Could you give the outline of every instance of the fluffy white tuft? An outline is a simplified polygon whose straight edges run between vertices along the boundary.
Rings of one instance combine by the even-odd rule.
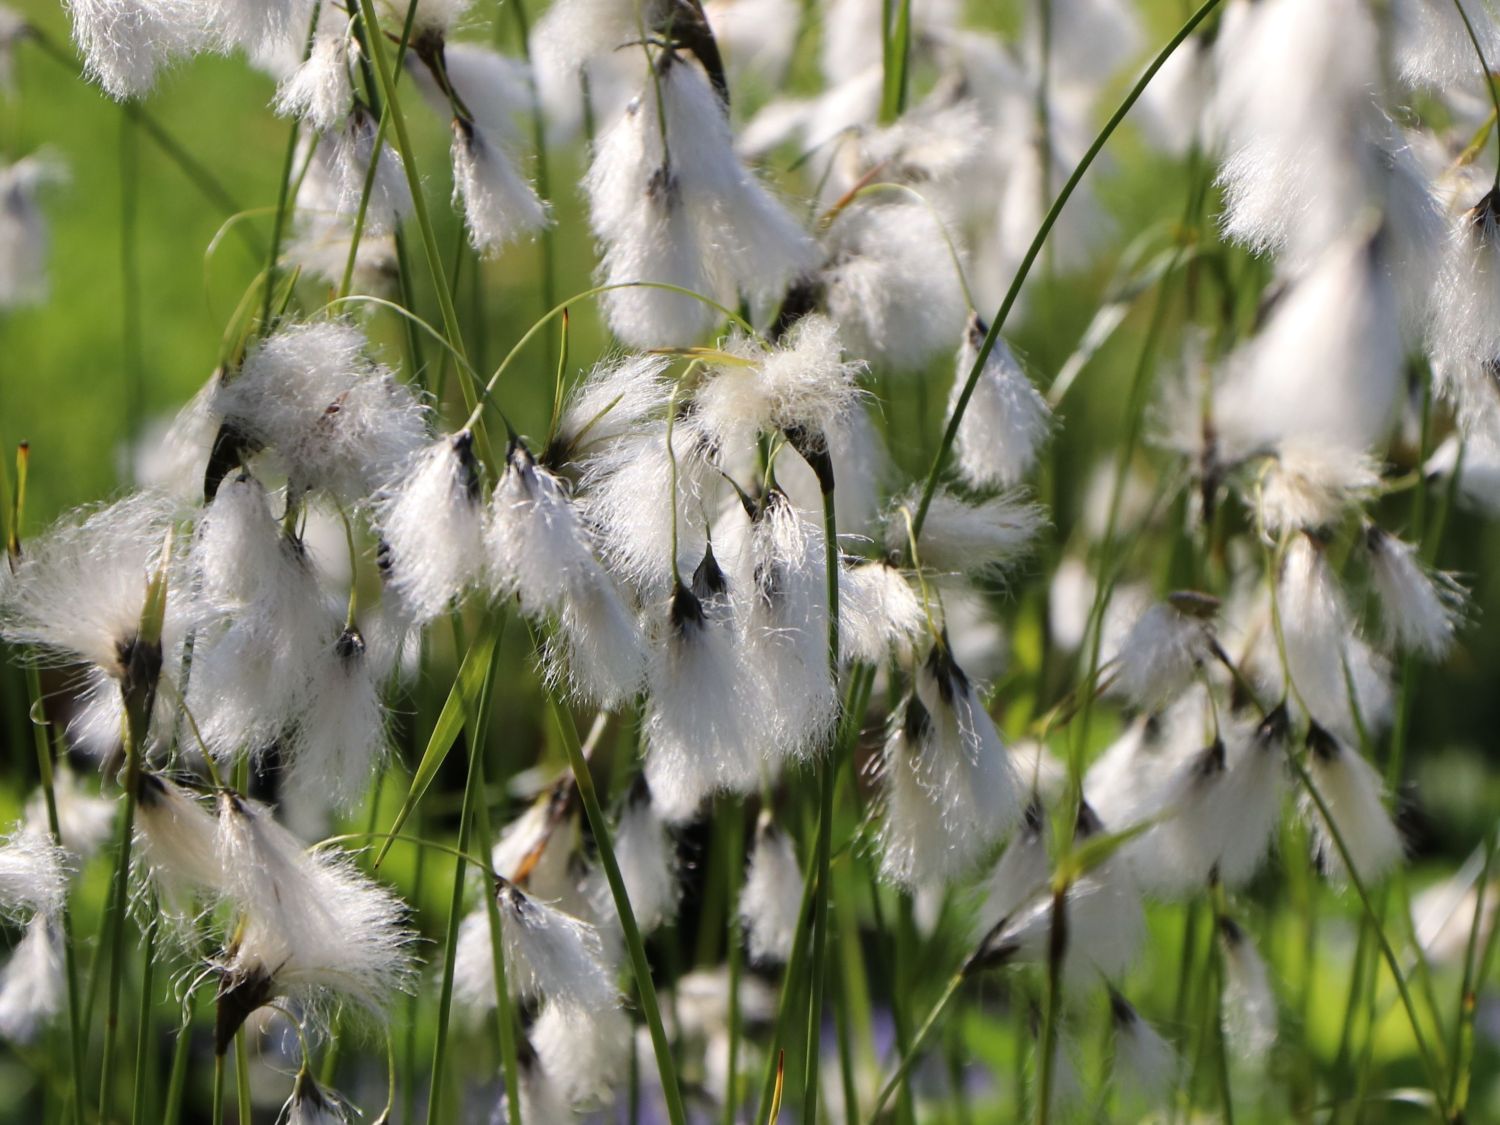
[[[758,826],[738,905],[738,915],[751,961],[759,965],[784,964],[790,955],[796,931],[801,923],[801,905],[803,893],[803,876],[791,837],[764,814]]]

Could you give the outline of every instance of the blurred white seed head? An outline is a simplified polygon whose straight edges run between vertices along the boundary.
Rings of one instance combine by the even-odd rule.
[[[794,938],[801,921],[801,906],[804,886],[801,869],[791,837],[763,813],[758,824],[738,904],[738,915],[751,961],[759,965],[784,964],[790,955]]]
[[[615,829],[614,846],[616,857],[637,924],[642,934],[647,934],[669,923],[676,915],[681,890],[676,842],[652,805],[649,792],[643,786],[634,790],[622,810]],[[590,891],[596,914],[603,918],[612,917],[616,911],[613,897],[601,871]]]
[[[1276,534],[1288,529],[1314,531],[1334,525],[1352,508],[1375,495],[1380,483],[1379,464],[1369,455],[1337,445],[1330,445],[1307,435],[1282,440],[1256,480],[1255,497],[1265,529]]]
[[[672,360],[666,356],[643,354],[604,360],[598,363],[570,394],[554,439],[554,448],[567,451],[570,460],[592,448],[637,430],[648,418],[664,409],[669,400],[672,385],[665,374]]]
[[[388,750],[385,710],[381,699],[377,670],[372,666],[363,634],[353,625],[347,625],[313,662],[306,704],[296,721],[285,778],[288,787],[314,796],[327,807],[352,808],[365,793],[376,770],[382,765]]]
[[[915,202],[900,201],[873,205],[864,201],[841,211],[824,238],[828,264],[821,276],[825,306],[852,354],[865,357],[876,367],[901,372],[916,372],[951,345],[963,329],[967,304],[941,223],[927,207]]]
[[[1487,61],[1500,56],[1500,24],[1490,0],[1413,0],[1392,9],[1395,60],[1401,80],[1411,86],[1442,90],[1480,81],[1478,56],[1464,19],[1466,15]]]
[[[218,850],[218,821],[192,793],[158,773],[142,772],[138,797],[136,827],[139,849],[164,904],[175,914],[188,914],[194,896],[202,891],[216,897],[227,885]]]
[[[1014,488],[1031,470],[1051,425],[1051,409],[1029,379],[1006,341],[999,337],[986,361],[955,436],[954,463],[961,478],[972,488]],[[949,404],[950,417],[976,361],[988,329],[972,314],[957,358],[955,378]]]
[[[1023,821],[980,886],[982,897],[976,917],[976,939],[982,941],[998,926],[1007,921],[1025,903],[1045,887],[1050,871],[1047,843],[1047,814],[1039,799],[1034,796],[1026,807]]]
[[[1111,1073],[1114,1083],[1130,1097],[1147,1105],[1160,1105],[1171,1092],[1178,1072],[1179,1060],[1172,1046],[1122,995],[1110,989],[1111,1014],[1114,1037],[1114,1057]]]
[[[29,922],[0,974],[0,1037],[18,1044],[33,1044],[63,1008],[67,997],[63,937],[60,922],[44,914],[37,914]]]
[[[625,3],[620,0],[559,0],[549,6],[537,23],[531,45],[541,67],[568,72],[570,78],[590,60],[601,55],[606,55],[639,38],[642,25],[649,30],[655,26],[670,6],[662,0],[643,0],[639,3]]]
[[[1433,659],[1442,659],[1451,649],[1465,609],[1467,592],[1452,575],[1426,567],[1419,558],[1416,546],[1399,539],[1371,524],[1365,535],[1374,586],[1378,593],[1388,641]]]
[[[426,622],[445,612],[454,599],[461,597],[478,576],[483,566],[483,512],[478,462],[472,449],[473,435],[465,430],[441,436],[416,453],[376,499],[375,522],[381,541],[380,563],[389,585],[418,622]]]
[[[42,190],[68,181],[67,169],[58,158],[46,152],[38,152],[0,168],[0,308],[39,303],[48,296],[47,259],[51,238],[40,204],[39,195]]]
[[[518,1085],[518,1106],[521,1122],[543,1122],[563,1125],[577,1119],[568,1102],[568,1088],[563,1084],[571,1079],[566,1075],[561,1083],[547,1069],[537,1051],[524,1038],[520,1046]],[[491,1119],[493,1125],[510,1125],[509,1098],[502,1092]]]
[[[1182,593],[1151,605],[1136,620],[1120,642],[1113,666],[1110,692],[1145,710],[1160,710],[1188,686],[1203,665],[1211,660],[1215,645],[1212,618],[1217,609],[1217,601],[1205,595]]]
[[[115,99],[138,98],[151,90],[160,71],[180,59],[210,45],[209,8],[192,0],[68,0],[66,7],[72,21],[73,39],[84,56],[84,73]]]
[[[50,836],[34,830],[22,828],[0,842],[0,915],[13,921],[37,914],[53,917],[61,910],[66,898],[68,869],[66,853],[52,842]]]
[[[568,1106],[578,1109],[595,1107],[604,1101],[621,1080],[629,1067],[632,1029],[629,1013],[618,1007],[608,1007],[585,1011],[563,1004],[547,1003],[529,1030],[529,1037],[542,1073]],[[522,1107],[523,1121],[563,1122],[568,1119],[546,1116],[528,1116]]]
[[[550,222],[547,207],[517,169],[499,137],[490,134],[480,125],[454,119],[452,153],[455,201],[462,204],[472,247],[483,254],[492,255],[518,238],[544,229]]]
[[[1376,769],[1359,754],[1314,723],[1308,732],[1308,770],[1314,786],[1327,809],[1327,816],[1308,795],[1302,805],[1310,823],[1316,853],[1326,872],[1335,880],[1343,880],[1348,869],[1343,848],[1348,851],[1348,860],[1363,885],[1369,886],[1400,864],[1404,854],[1404,844],[1384,800],[1384,786]]]
[[[87,791],[74,771],[60,760],[55,768],[53,783],[53,794],[62,846],[72,860],[82,860],[91,857],[109,836],[115,817],[115,803]],[[39,788],[26,803],[23,823],[28,831],[44,833],[51,832],[45,792]]]
[[[412,208],[412,200],[401,157],[389,142],[382,141],[377,151],[378,125],[372,114],[356,104],[340,129],[330,136],[324,136],[319,152],[326,151],[338,185],[338,210],[341,215],[353,216],[358,213],[367,181],[370,185],[365,214],[365,229],[377,236],[393,230]],[[372,180],[369,173],[373,162],[375,171]]]
[[[1267,966],[1250,938],[1240,926],[1227,916],[1219,919],[1219,935],[1224,955],[1225,976],[1224,1001],[1225,1032],[1230,1044],[1241,1057],[1256,1061],[1263,1058],[1274,1043],[1278,1032],[1277,1001],[1270,982]]]
[[[512,884],[505,884],[497,891],[508,981],[519,997],[540,998],[583,1014],[620,1006],[620,995],[597,928],[585,921],[542,902]],[[489,960],[488,920],[481,911],[477,917],[484,928],[485,958]],[[494,983],[491,975],[489,1003],[494,1004]]]

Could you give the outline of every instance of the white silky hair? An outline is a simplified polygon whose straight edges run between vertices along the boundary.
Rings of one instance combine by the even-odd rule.
[[[977,888],[979,898],[974,928],[976,942],[982,942],[997,927],[1005,923],[1046,884],[1050,871],[1047,843],[1047,815],[1041,803],[1034,797],[1027,807],[1022,823]]]
[[[772,490],[752,525],[737,561],[733,605],[738,622],[742,664],[754,695],[753,707],[768,717],[764,727],[769,740],[768,752],[787,760],[806,760],[824,750],[838,716],[838,688],[830,664],[826,552],[822,532],[778,490]]]
[[[209,46],[212,40],[207,7],[196,0],[68,0],[66,8],[72,20],[72,37],[84,57],[84,73],[118,101],[141,97],[151,91],[160,72],[175,62]]]
[[[628,1072],[632,1034],[630,1017],[622,1008],[610,1007],[585,1011],[564,1004],[547,1003],[529,1030],[529,1037],[543,1072],[568,1105],[577,1108],[589,1108],[603,1103]],[[522,1119],[549,1122],[557,1119],[546,1117],[526,1117]]]
[[[0,586],[0,634],[13,643],[35,646],[49,660],[86,662],[117,680],[125,676],[129,652],[140,626],[149,583],[163,565],[175,565],[164,553],[176,505],[160,493],[138,492],[106,506],[72,512],[40,536],[28,541],[9,581]],[[180,628],[182,599],[169,598],[162,647],[169,651]]]
[[[1262,471],[1257,475],[1249,497],[1268,531],[1278,533],[1287,530],[1315,531],[1335,525],[1347,512],[1375,496],[1380,484],[1380,466],[1372,456],[1338,445],[1329,445],[1308,434],[1279,441]]]
[[[758,787],[771,764],[763,757],[760,718],[753,709],[758,697],[738,643],[738,633],[718,599],[680,587],[658,610],[647,674],[648,696],[643,728],[647,747],[645,772],[655,806],[668,824],[690,820],[707,797],[718,791],[749,792]]]
[[[713,34],[723,53],[731,87],[736,87],[743,82],[753,82],[773,89],[784,77],[793,57],[802,18],[801,9],[796,0],[706,0],[703,7]]]
[[[584,1013],[620,1006],[620,998],[613,968],[606,958],[599,931],[592,924],[542,902],[510,883],[498,890],[507,977],[514,994],[524,998],[539,998]],[[478,916],[485,930],[485,959],[493,973],[488,942],[488,921],[481,912]],[[490,996],[493,1003],[494,983],[491,975]]]
[[[825,306],[851,353],[865,357],[876,368],[914,374],[950,345],[963,329],[967,304],[944,230],[946,222],[920,203],[901,200],[883,202],[861,201],[840,212],[823,239],[829,263],[821,275]]]
[[[651,803],[649,791],[642,788],[632,794],[622,809],[615,829],[613,846],[632,911],[642,935],[648,934],[671,922],[676,915],[682,891],[676,842]],[[616,909],[612,893],[601,871],[596,870],[591,880],[590,895],[596,915],[602,918],[614,917]]]
[[[110,835],[116,815],[115,802],[88,791],[75,771],[61,760],[55,768],[51,795],[56,812],[61,845],[71,862],[86,860],[94,855]],[[23,822],[30,831],[51,832],[46,790],[39,788],[28,800],[25,807]]]
[[[965,674],[945,651],[937,647],[917,672],[913,693],[893,721],[880,764],[885,782],[886,815],[880,831],[882,877],[898,886],[914,887],[928,883],[949,883],[969,877],[1022,816],[1022,800],[1011,757]]]
[[[613,574],[637,592],[653,598],[667,595],[673,567],[672,547],[675,536],[678,569],[691,570],[703,552],[705,541],[700,508],[712,481],[707,442],[691,418],[681,418],[670,426],[664,420],[607,444],[582,464],[579,502],[585,522],[594,530],[602,561]]]
[[[418,0],[413,22],[413,38],[419,38],[424,35],[442,38],[457,29],[473,7],[474,0]],[[410,0],[379,0],[383,13],[398,28],[405,20]]]
[[[1276,589],[1284,642],[1285,672],[1296,686],[1295,700],[1308,709],[1311,718],[1335,733],[1351,739],[1358,735],[1352,709],[1357,706],[1362,724],[1372,731],[1382,729],[1389,717],[1391,702],[1388,662],[1365,642],[1351,616],[1342,591],[1321,550],[1307,535],[1294,535],[1287,547]]]
[[[1168,602],[1155,602],[1139,615],[1120,641],[1111,666],[1110,693],[1123,697],[1135,706],[1150,711],[1164,708],[1191,683],[1201,667],[1211,660],[1215,643],[1211,621]]]
[[[567,1090],[546,1071],[540,1059],[529,1053],[521,1057],[518,1078],[518,1108],[521,1122],[541,1122],[562,1125],[577,1119],[567,1100]],[[508,1097],[502,1093],[489,1120],[491,1125],[510,1125],[510,1107]]]
[[[1301,438],[1348,449],[1353,454],[1382,444],[1392,425],[1401,393],[1404,349],[1396,291],[1382,264],[1381,238],[1358,233],[1328,248],[1276,303],[1263,328],[1232,360],[1233,370],[1216,399],[1215,413],[1230,429],[1230,442],[1249,447],[1288,438]]]
[[[218,852],[228,895],[242,913],[242,923],[221,967],[233,982],[265,977],[276,994],[287,995],[320,1010],[336,998],[346,1000],[372,1019],[381,1020],[396,993],[409,989],[415,977],[414,934],[406,925],[406,907],[394,894],[359,871],[350,856],[334,849],[305,850],[301,842],[275,821],[269,808],[226,792],[219,797]]]
[[[313,795],[327,807],[352,809],[364,794],[389,752],[386,713],[375,668],[371,664],[363,634],[351,624],[310,663],[311,678],[304,708],[295,719],[284,783],[292,790]]]
[[[975,577],[996,577],[1025,556],[1045,523],[1045,511],[1014,490],[981,500],[968,500],[945,488],[934,493],[917,545],[922,566],[944,574],[960,574]],[[886,516],[886,548],[893,552],[904,552],[908,546],[909,532],[903,509],[915,517],[918,497],[915,490],[902,497]]]
[[[1482,198],[1452,219],[1444,247],[1438,282],[1432,296],[1431,356],[1438,389],[1453,402],[1466,429],[1495,431],[1500,414],[1495,402],[1492,366],[1500,351],[1500,333],[1493,324],[1500,311],[1500,192],[1490,189]]]
[[[1404,857],[1404,843],[1384,799],[1384,785],[1377,771],[1360,753],[1315,725],[1307,737],[1310,750],[1308,772],[1327,813],[1308,795],[1303,802],[1317,856],[1332,879],[1346,882],[1350,865],[1366,888],[1398,866]]]
[[[692,399],[695,418],[717,448],[739,448],[762,433],[780,430],[800,432],[812,449],[827,449],[826,435],[841,425],[851,410],[857,406],[860,393],[855,380],[864,365],[845,358],[836,326],[826,316],[810,315],[796,322],[784,340],[768,351],[744,339],[733,339],[726,348],[735,361],[712,366]]]
[[[1114,1034],[1114,1056],[1111,1074],[1113,1081],[1130,1098],[1149,1105],[1161,1104],[1169,1094],[1176,1080],[1180,1061],[1171,1043],[1119,994],[1111,991],[1111,1009]]]
[[[841,566],[839,585],[840,656],[847,662],[860,662],[880,665],[892,656],[904,659],[913,655],[928,625],[921,602],[907,578],[896,568],[879,561],[869,562],[845,560]]]
[[[350,72],[350,42],[346,33],[341,30],[316,34],[306,59],[279,84],[273,106],[279,115],[302,118],[316,130],[327,133],[337,128],[348,114],[354,95]]]
[[[67,998],[67,986],[62,932],[60,922],[40,912],[30,920],[0,974],[0,1037],[18,1044],[33,1044],[63,1008]]]
[[[478,464],[472,451],[473,434],[466,430],[439,437],[417,452],[375,500],[375,523],[383,545],[382,564],[389,585],[419,624],[441,615],[478,580],[483,564],[483,519]]]
[[[961,478],[972,488],[1015,488],[1035,466],[1039,451],[1050,429],[1052,415],[1046,401],[1031,382],[1006,341],[999,337],[985,362],[954,438],[954,464]],[[972,315],[957,357],[955,377],[949,401],[949,417],[955,412],[961,392],[976,362],[987,329],[977,317]]]
[[[568,73],[570,78],[587,63],[603,55],[608,55],[639,38],[642,25],[649,31],[670,8],[663,0],[558,0],[550,5],[537,22],[531,46],[542,68]]]
[[[221,48],[240,47],[253,56],[262,56],[282,50],[299,48],[305,39],[314,6],[310,0],[206,0],[207,18],[215,39]]]
[[[166,908],[175,915],[189,914],[195,894],[204,893],[214,897],[225,891],[226,881],[218,850],[218,820],[191,791],[156,773],[142,773],[137,807],[136,838],[147,868]]]
[[[37,914],[51,917],[59,914],[67,897],[68,855],[47,834],[22,827],[0,842],[0,916],[15,921]]]
[[[790,956],[795,935],[802,921],[801,910],[804,886],[802,872],[791,837],[764,814],[757,827],[742,886],[737,911],[751,962],[758,965],[784,964]]]
[[[483,127],[455,120],[453,127],[452,157],[455,201],[462,204],[472,247],[483,255],[493,256],[513,241],[546,228],[550,223],[547,206],[519,171],[500,138],[489,134]]]
[[[1465,611],[1467,591],[1452,575],[1429,568],[1421,560],[1417,547],[1372,525],[1367,528],[1365,537],[1372,581],[1380,599],[1381,614],[1388,643],[1440,661],[1452,648]]]
[[[43,190],[69,181],[66,167],[58,157],[44,150],[30,155],[0,168],[0,309],[42,303],[48,296],[47,258],[50,247],[50,235],[39,197]]]
[[[367,181],[370,185],[365,211],[365,228],[374,236],[392,232],[412,209],[413,203],[401,156],[389,142],[382,140],[378,149],[379,130],[376,120],[367,110],[357,106],[339,129],[321,143],[317,152],[327,154],[338,189],[338,212],[351,217],[358,214]],[[375,168],[373,178],[369,174],[373,162]]]
[[[664,410],[669,402],[672,385],[667,373],[672,357],[646,353],[608,358],[598,362],[569,394],[554,440],[556,446],[575,456],[615,439],[635,432],[651,418]]]
[[[1230,1044],[1240,1056],[1252,1061],[1260,1061],[1275,1043],[1278,1031],[1277,999],[1271,985],[1267,966],[1251,939],[1237,923],[1226,917],[1220,920],[1219,927],[1225,970],[1224,1004],[1225,1010],[1224,1022],[1225,1034]]]
[[[1399,76],[1407,85],[1444,90],[1467,83],[1481,82],[1479,58],[1465,22],[1466,16],[1486,61],[1500,57],[1500,24],[1492,0],[1412,0],[1392,8],[1393,51]]]
[[[537,463],[527,446],[516,440],[508,449],[503,473],[497,481],[488,506],[485,533],[487,579],[497,597],[516,597],[523,613],[534,618],[557,612],[580,586],[608,580],[594,556],[591,541],[563,479]]]
[[[385,366],[370,360],[365,332],[349,321],[327,320],[282,326],[251,349],[234,377],[220,381],[213,395],[214,410],[244,437],[271,450],[288,475],[294,492],[313,487],[324,488],[346,503],[361,500],[398,470],[427,439],[427,414],[417,396]]]

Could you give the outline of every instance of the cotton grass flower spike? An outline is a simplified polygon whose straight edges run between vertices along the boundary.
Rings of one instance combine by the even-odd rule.
[[[1401,540],[1372,524],[1366,528],[1365,542],[1368,552],[1373,583],[1378,592],[1388,640],[1394,644],[1436,660],[1442,659],[1451,649],[1465,609],[1467,591],[1452,575],[1423,566],[1414,545]]]
[[[73,39],[84,56],[84,72],[111,96],[120,100],[140,97],[152,90],[159,72],[177,60],[204,48],[210,40],[206,6],[192,0],[68,0],[66,7],[71,18]]]
[[[694,415],[715,448],[735,451],[745,449],[759,434],[783,431],[816,469],[816,459],[828,452],[828,434],[841,426],[849,411],[857,405],[859,393],[855,380],[864,365],[846,360],[834,324],[824,316],[810,314],[797,322],[785,339],[769,352],[745,341],[737,341],[728,348],[737,360],[712,367],[693,398]]]
[[[335,1091],[319,1086],[305,1065],[297,1073],[291,1095],[281,1109],[277,1125],[352,1125],[361,1116],[356,1109]]]
[[[137,798],[136,831],[140,853],[163,902],[172,914],[189,914],[194,896],[201,892],[216,898],[228,885],[218,851],[218,820],[193,793],[160,774],[142,771]]]
[[[803,876],[792,839],[763,811],[757,825],[756,834],[740,896],[738,915],[751,962],[761,966],[784,964],[790,955],[795,934],[801,922],[801,906],[803,894]]]
[[[115,802],[88,792],[72,768],[59,760],[53,779],[53,794],[62,846],[72,860],[84,860],[95,854],[109,836],[116,816]],[[26,803],[24,823],[29,830],[44,833],[51,832],[45,791],[39,788]]]
[[[1010,756],[969,681],[943,645],[937,645],[916,675],[915,689],[893,721],[881,762],[885,785],[885,817],[880,832],[882,877],[896,885],[913,888],[930,883],[947,883],[969,877],[1022,815],[1022,800]]]
[[[893,656],[903,660],[913,655],[927,629],[927,621],[920,601],[907,578],[897,569],[883,562],[844,561],[841,565],[839,595],[840,654],[845,661],[880,665]]]
[[[903,201],[875,205],[862,201],[840,212],[824,239],[829,262],[820,277],[826,307],[851,353],[868,359],[875,367],[898,372],[916,372],[948,347],[963,329],[967,302],[939,220],[922,204]]]
[[[1155,603],[1137,618],[1121,642],[1111,672],[1110,692],[1149,712],[1162,709],[1188,686],[1203,665],[1211,659],[1216,645],[1211,621],[1218,608],[1217,598],[1185,591],[1170,595],[1166,601]]]
[[[639,38],[642,21],[647,29],[655,28],[672,6],[665,0],[644,0],[640,4],[622,3],[617,0],[558,0],[547,8],[537,23],[531,45],[542,67],[575,73],[592,59],[612,53],[618,48]]]
[[[62,1009],[67,996],[62,932],[58,921],[44,914],[36,914],[29,922],[0,974],[0,1036],[13,1043],[33,1044]]]
[[[534,1122],[562,1125],[577,1119],[568,1103],[567,1090],[548,1070],[527,1036],[523,1035],[518,1043],[518,1069],[519,1115],[522,1123]],[[489,1120],[491,1125],[511,1125],[509,1097],[503,1091]]]
[[[240,910],[240,923],[221,958],[215,1047],[221,1055],[246,1017],[273,997],[286,995],[317,1013],[328,1013],[334,1005],[346,1003],[373,1020],[382,1019],[395,993],[408,989],[414,976],[413,933],[406,925],[406,908],[396,896],[361,873],[346,854],[329,850],[305,851],[300,841],[275,822],[268,808],[225,791],[219,798],[218,854],[227,884],[227,895]]]
[[[1006,341],[998,338],[986,361],[955,436],[954,465],[965,483],[975,489],[1017,487],[1031,470],[1051,425],[1051,409],[1025,373]],[[975,363],[988,329],[975,313],[971,315],[958,356],[949,409],[951,415]]]
[[[508,980],[520,997],[542,999],[581,1014],[619,1007],[621,998],[612,969],[606,960],[599,932],[588,922],[543,903],[504,880],[497,890]],[[489,992],[492,1003],[494,988],[492,978]]]
[[[296,720],[285,781],[290,788],[315,795],[329,806],[351,809],[364,794],[388,750],[385,712],[375,669],[371,665],[364,636],[355,625],[347,625],[312,665],[307,703]]]
[[[632,787],[615,828],[613,846],[630,903],[641,933],[648,934],[671,922],[676,915],[681,891],[676,841],[653,807],[649,790],[642,782]],[[602,918],[614,916],[615,905],[606,880],[597,877],[593,882],[591,896],[596,915]]]
[[[1384,788],[1376,769],[1357,752],[1314,723],[1308,730],[1307,743],[1310,752],[1307,764],[1312,783],[1327,810],[1326,816],[1310,796],[1304,797],[1304,814],[1309,818],[1316,853],[1324,869],[1335,881],[1343,881],[1347,870],[1343,850],[1360,881],[1368,887],[1399,865],[1404,855],[1404,843],[1383,799]]]
[[[1350,510],[1376,494],[1380,484],[1380,466],[1370,455],[1310,438],[1293,438],[1280,441],[1256,479],[1252,496],[1267,531],[1274,533],[1290,530],[1317,531],[1334,525]]]
[[[1466,15],[1487,61],[1500,56],[1500,23],[1490,0],[1413,0],[1392,10],[1395,59],[1401,79],[1409,85],[1444,90],[1475,79],[1478,66],[1474,44],[1464,20]]]
[[[1002,925],[1025,903],[1046,886],[1050,871],[1047,843],[1047,814],[1038,797],[1033,795],[1026,808],[1022,823],[979,888],[982,896],[976,920],[977,938],[983,940],[997,927]]]
[[[151,577],[162,567],[173,507],[164,496],[138,492],[105,507],[75,513],[25,545],[9,582],[0,588],[0,634],[13,643],[31,645],[58,662],[84,662],[121,683],[131,677],[133,666],[147,672],[154,663],[158,668],[163,654],[138,651],[138,635]],[[169,596],[169,613],[176,608]]]
[[[528,1032],[542,1072],[555,1090],[568,1105],[579,1109],[596,1107],[604,1102],[628,1071],[633,1031],[629,1014],[621,1008],[607,1008],[584,1012],[565,1005],[546,1004]],[[523,1107],[523,1121],[551,1122],[567,1120],[554,1117],[528,1117]]]
[[[510,442],[504,471],[495,485],[488,509],[485,539],[489,584],[498,597],[516,597],[523,613],[535,619],[558,611],[578,586],[608,580],[593,554],[590,539],[571,500],[566,482],[538,464],[527,446],[518,439]]]
[[[753,522],[740,563],[738,588],[743,594],[735,600],[744,668],[753,676],[752,685],[769,720],[765,725],[772,744],[766,748],[782,758],[804,759],[825,749],[839,712],[837,686],[829,658],[827,576],[822,532],[777,488],[768,493]]]
[[[736,649],[738,639],[717,603],[726,590],[721,572],[716,582],[691,590],[680,584],[660,611],[647,672],[648,694],[644,724],[647,753],[644,772],[659,814],[670,824],[690,820],[707,797],[718,791],[748,792],[758,787],[769,764],[763,761],[760,733],[752,724],[753,685]]]
[[[1114,1055],[1111,1072],[1115,1084],[1138,1102],[1150,1105],[1160,1104],[1168,1097],[1175,1081],[1179,1063],[1177,1055],[1170,1043],[1118,992],[1111,987],[1109,991],[1112,1024],[1114,1035]]]
[[[1357,707],[1363,724],[1370,729],[1380,729],[1389,718],[1391,695],[1387,663],[1364,642],[1352,620],[1342,592],[1321,548],[1305,535],[1295,535],[1287,546],[1276,593],[1285,647],[1285,669],[1296,689],[1296,697],[1320,725],[1347,738],[1357,737],[1353,709]]]
[[[371,234],[380,235],[393,231],[412,208],[412,200],[401,157],[389,143],[382,142],[377,150],[378,129],[376,119],[358,103],[338,132],[323,142],[328,145],[339,188],[339,213],[351,217],[358,213],[372,162],[377,166],[370,186],[365,213],[365,227]]]
[[[57,159],[45,153],[37,153],[0,168],[0,309],[43,302],[48,294],[47,259],[50,242],[48,227],[38,197],[43,188],[67,182],[66,169]]]
[[[452,158],[455,202],[461,202],[472,248],[483,255],[493,255],[516,239],[544,229],[550,221],[546,205],[517,169],[499,138],[490,135],[480,126],[455,117],[453,124]]]
[[[1500,306],[1500,192],[1492,187],[1477,203],[1454,218],[1444,252],[1437,289],[1432,299],[1431,354],[1439,389],[1457,405],[1461,420],[1471,429],[1486,421],[1491,429],[1497,415],[1494,367],[1500,352],[1500,332],[1493,324]]]
[[[550,466],[557,466],[577,459],[593,448],[635,431],[654,415],[664,411],[670,399],[671,384],[665,373],[673,360],[668,356],[644,354],[603,360],[594,367],[569,396],[551,444],[541,459]]]
[[[273,104],[277,114],[301,118],[318,131],[329,134],[348,116],[354,96],[350,72],[350,40],[342,31],[317,33],[307,58],[280,84]]]
[[[324,488],[345,502],[358,502],[390,478],[427,439],[426,413],[412,390],[397,380],[391,370],[369,359],[364,332],[351,322],[331,320],[283,326],[254,346],[233,378],[221,382],[213,403],[225,423],[251,446],[271,449],[287,473],[293,495],[310,488]]]
[[[389,585],[418,622],[428,622],[442,613],[473,584],[483,566],[483,510],[481,502],[480,468],[474,454],[472,432],[465,430],[441,436],[413,456],[406,467],[376,499],[374,520],[381,539],[380,563]]]
[[[1224,956],[1225,978],[1224,1000],[1226,1037],[1238,1055],[1251,1060],[1258,1060],[1264,1057],[1276,1040],[1278,1029],[1277,1001],[1271,986],[1267,966],[1250,938],[1240,926],[1226,915],[1219,918],[1219,935]]]
[[[935,493],[920,534],[918,549],[922,565],[941,574],[961,574],[976,577],[996,577],[1025,556],[1046,522],[1043,510],[1014,491],[977,501],[969,501],[944,488]],[[917,496],[912,492],[886,516],[886,548],[894,555],[906,554],[908,544],[908,525],[901,511],[902,507],[915,514]]]
[[[0,917],[15,921],[37,914],[55,916],[60,912],[66,899],[68,871],[66,854],[44,834],[23,828],[0,842]]]

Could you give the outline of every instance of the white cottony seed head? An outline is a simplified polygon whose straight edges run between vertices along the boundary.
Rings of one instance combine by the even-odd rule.
[[[763,814],[757,829],[740,897],[738,915],[744,931],[751,962],[762,965],[783,964],[789,956],[801,917],[803,879],[792,838]]]

